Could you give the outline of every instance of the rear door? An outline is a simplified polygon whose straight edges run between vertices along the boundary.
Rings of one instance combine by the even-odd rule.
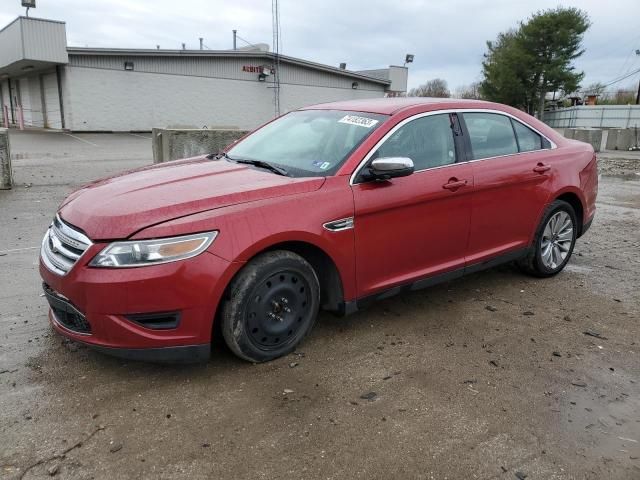
[[[418,116],[401,122],[375,147],[367,162],[384,157],[410,157],[414,163],[416,171],[412,175],[387,181],[370,181],[360,175],[354,178],[353,192],[355,205],[355,219],[356,263],[358,296],[363,297],[434,275],[460,270],[464,267],[470,220],[471,194],[473,187],[472,166],[467,163],[456,163],[457,158],[462,157],[455,134],[460,133],[455,115],[442,113]],[[360,170],[366,174],[367,166]]]
[[[548,187],[553,171],[546,161],[548,141],[530,128],[512,117],[496,112],[466,112],[461,114],[469,141],[467,145],[473,170],[474,185],[467,264],[472,265],[505,254],[514,253],[527,247],[537,224],[539,216],[548,197]]]

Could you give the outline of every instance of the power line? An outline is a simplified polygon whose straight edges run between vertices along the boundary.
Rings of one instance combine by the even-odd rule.
[[[627,74],[604,85],[605,89],[608,86],[612,85],[632,76],[640,72],[640,68],[637,69]]]
[[[640,60],[640,56],[636,53],[636,58],[633,60],[631,62],[626,70],[622,75],[624,75],[633,69],[637,65],[637,61]]]
[[[618,75],[626,73],[628,70],[625,71],[625,67],[626,67],[629,61],[635,53],[635,49],[630,49],[629,54],[628,54],[622,67],[618,72]],[[634,63],[632,60],[630,68],[633,64]]]

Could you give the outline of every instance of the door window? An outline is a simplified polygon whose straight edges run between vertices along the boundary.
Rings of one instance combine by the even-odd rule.
[[[487,113],[477,113],[463,113],[462,115],[467,127],[469,134],[473,159],[480,159],[498,156],[508,155],[518,153],[518,147],[510,118],[504,115]]]
[[[378,149],[371,159],[387,157],[408,157],[413,161],[416,171],[455,163],[456,159],[455,146],[450,117],[447,113],[422,117],[407,123],[394,132]]]

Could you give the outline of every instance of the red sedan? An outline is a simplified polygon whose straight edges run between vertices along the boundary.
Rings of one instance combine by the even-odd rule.
[[[446,99],[395,98],[351,101],[319,105],[291,112],[263,126],[222,153],[171,162],[130,172],[85,186],[65,199],[43,240],[40,268],[53,326],[61,334],[105,352],[129,358],[156,361],[201,361],[209,357],[212,337],[220,333],[237,356],[257,363],[290,353],[312,329],[320,308],[345,315],[362,308],[373,300],[434,284],[506,262],[516,261],[526,273],[542,277],[558,274],[569,261],[577,238],[584,234],[594,218],[597,189],[596,159],[591,145],[566,139],[541,122],[513,108],[488,102]]]

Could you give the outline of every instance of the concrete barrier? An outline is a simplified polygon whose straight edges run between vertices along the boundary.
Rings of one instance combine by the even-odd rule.
[[[602,129],[565,129],[565,137],[591,144],[596,152],[598,152],[602,149],[603,131]]]
[[[152,131],[152,137],[153,159],[154,163],[160,163],[178,159],[191,157],[203,154],[214,153],[219,152],[235,141],[248,133],[247,131],[234,129],[166,129],[154,128]]]
[[[562,135],[566,138],[578,140],[591,144],[596,151],[611,150],[618,150],[627,151],[632,147],[637,146],[640,141],[640,129],[631,128],[625,129],[595,129],[573,128],[554,128],[554,130]]]
[[[11,160],[9,138],[9,131],[5,128],[0,128],[0,189],[12,189],[12,177]]]
[[[610,129],[608,132],[608,137],[606,143],[606,150],[622,150],[627,151],[632,147],[637,146],[640,141],[640,129],[631,128],[629,129]]]

